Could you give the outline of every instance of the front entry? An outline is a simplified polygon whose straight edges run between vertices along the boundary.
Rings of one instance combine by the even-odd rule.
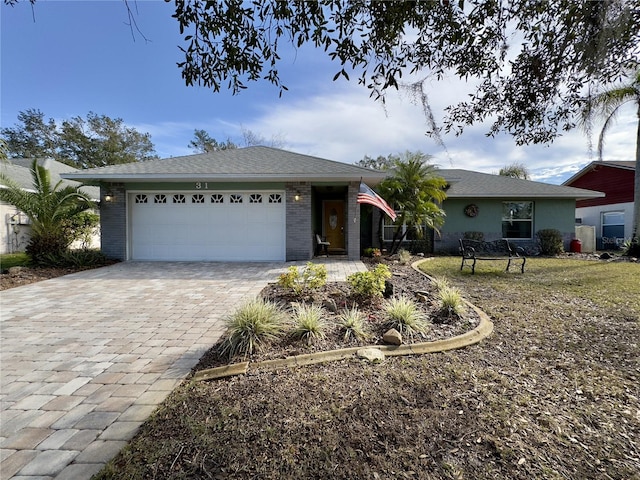
[[[326,239],[330,244],[329,250],[343,252],[345,249],[345,226],[344,205],[344,201],[340,200],[325,200],[323,203],[323,232]]]

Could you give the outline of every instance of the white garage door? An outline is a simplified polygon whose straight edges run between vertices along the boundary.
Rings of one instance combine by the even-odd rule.
[[[131,193],[129,198],[130,212],[130,244],[131,258],[135,260],[218,261],[285,261],[285,192],[251,191],[227,192],[208,192],[159,192]]]

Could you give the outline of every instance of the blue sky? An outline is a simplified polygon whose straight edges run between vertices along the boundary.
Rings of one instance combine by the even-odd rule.
[[[331,81],[339,66],[330,62],[322,52],[309,49],[286,52],[279,73],[289,89],[280,99],[277,89],[266,82],[249,84],[249,88],[236,97],[227,91],[215,93],[205,88],[185,86],[176,63],[181,60],[178,23],[172,18],[173,4],[158,0],[137,0],[135,21],[147,40],[130,28],[126,9],[121,1],[65,1],[39,0],[33,8],[25,1],[13,7],[1,6],[1,83],[0,126],[5,127],[16,125],[18,112],[34,108],[59,121],[75,116],[85,116],[89,111],[123,119],[126,124],[151,135],[158,155],[163,158],[194,153],[187,147],[195,129],[205,129],[214,138],[242,143],[242,130],[248,130],[267,139],[278,138],[287,150],[352,163],[364,157],[419,150],[434,156],[434,162],[444,168],[461,168],[490,173],[514,162],[525,163],[535,180],[559,184],[590,161],[587,138],[579,131],[573,131],[550,146],[517,147],[510,137],[485,138],[488,125],[473,126],[460,137],[445,137],[446,151],[424,134],[427,129],[421,109],[401,94],[390,93],[385,107],[369,98],[369,92],[354,81]],[[631,160],[635,158],[635,111],[630,105],[623,113],[608,138],[604,155],[606,160]],[[439,120],[446,105],[463,99],[467,89],[463,83],[452,79],[430,85],[429,98]]]

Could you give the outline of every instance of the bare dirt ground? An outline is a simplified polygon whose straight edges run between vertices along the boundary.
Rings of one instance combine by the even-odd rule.
[[[640,319],[636,299],[639,288],[627,282],[633,307],[602,305],[581,290],[589,271],[566,264],[550,265],[527,274],[456,275],[456,259],[444,265],[469,299],[486,311],[495,323],[494,335],[476,346],[440,354],[390,358],[375,366],[356,359],[280,371],[261,371],[212,382],[185,382],[142,427],[138,435],[96,478],[175,479],[366,479],[640,479]],[[638,275],[635,264],[617,265],[610,278]],[[424,290],[424,279],[407,275],[405,287],[410,290]],[[598,273],[589,289],[598,288]]]
[[[9,272],[0,274],[0,291],[45,280],[61,276],[79,271],[81,269],[73,268],[43,268],[21,267],[13,267],[10,274]]]

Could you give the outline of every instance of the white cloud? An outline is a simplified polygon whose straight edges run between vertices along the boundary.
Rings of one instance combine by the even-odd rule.
[[[486,137],[487,125],[468,126],[459,138],[452,135],[445,137],[446,151],[425,133],[428,129],[421,107],[413,104],[409,98],[395,93],[389,94],[385,105],[370,98],[367,90],[352,83],[333,83],[329,89],[298,99],[284,98],[252,107],[259,112],[241,124],[213,117],[205,122],[169,122],[139,126],[141,131],[149,131],[161,156],[192,154],[187,146],[195,128],[205,128],[215,139],[224,140],[228,138],[241,144],[243,128],[266,138],[283,138],[285,149],[353,164],[366,155],[374,156],[418,150],[435,156],[435,163],[444,168],[460,168],[496,174],[502,167],[518,162],[526,166],[534,180],[556,183],[560,183],[591,161],[589,154],[587,137],[578,129],[567,133],[549,146],[517,146],[509,135],[500,135],[494,138]],[[634,117],[632,110],[623,112],[617,125],[611,129],[606,146],[605,159],[633,159],[635,150]],[[461,82],[446,81],[431,86],[430,100],[438,121],[444,106],[454,101],[461,91]]]

